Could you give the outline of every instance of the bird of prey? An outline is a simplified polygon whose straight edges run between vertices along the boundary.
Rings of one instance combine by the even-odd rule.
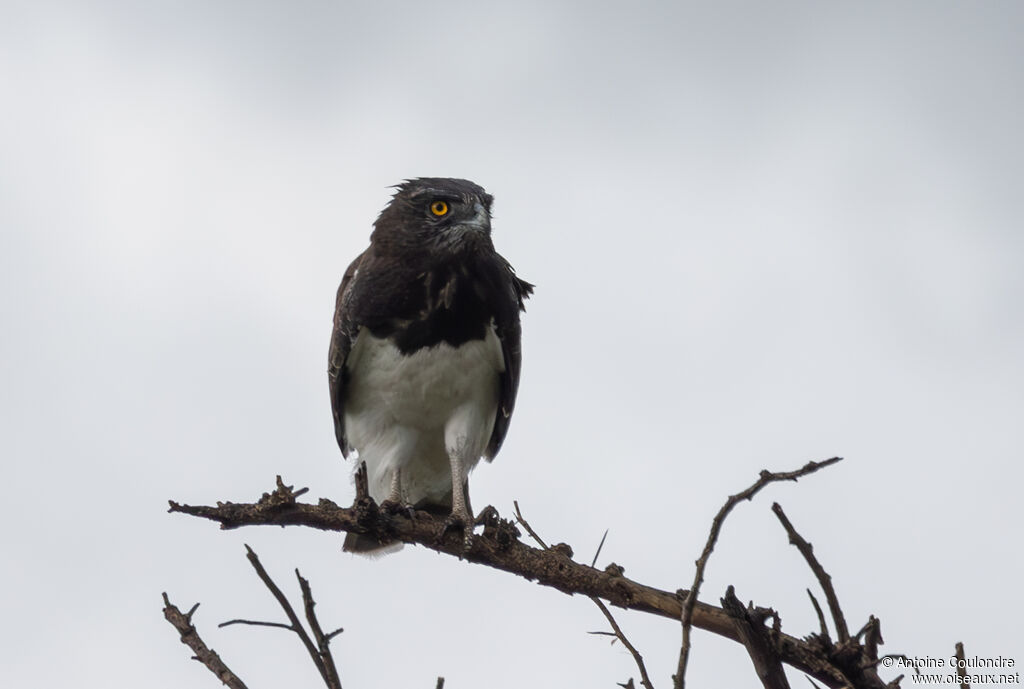
[[[369,247],[350,264],[339,287],[329,352],[329,385],[337,441],[346,459],[354,449],[367,468],[369,496],[384,504],[448,514],[448,526],[461,526],[468,537],[473,527],[467,476],[483,457],[490,461],[496,456],[506,435],[516,399],[521,363],[520,313],[534,286],[516,277],[513,267],[495,251],[491,237],[491,194],[468,180],[445,178],[417,178],[402,183],[375,222]],[[365,553],[397,548],[370,536],[349,533],[343,549]]]

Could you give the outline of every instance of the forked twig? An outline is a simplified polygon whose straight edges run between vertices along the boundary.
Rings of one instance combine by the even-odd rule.
[[[248,559],[259,577],[278,602],[291,624],[260,622],[245,620],[234,620],[220,625],[237,624],[244,624],[276,627],[288,629],[297,634],[314,663],[328,689],[341,689],[341,683],[337,669],[329,648],[330,638],[342,630],[333,631],[330,636],[324,635],[313,611],[314,603],[308,582],[295,570],[302,592],[306,616],[317,642],[316,646],[303,626],[290,602],[269,575],[250,546],[245,545]]]
[[[650,681],[642,656],[627,638],[608,609],[600,599],[594,596],[587,596],[594,602],[604,615],[612,627],[615,636],[631,654],[637,666],[641,676],[641,684],[647,689],[655,689]],[[546,550],[551,549],[524,518],[517,501],[513,501],[516,519],[532,538]],[[594,558],[595,563],[605,539],[603,536]]]
[[[239,624],[287,629],[294,632],[299,636],[310,655],[328,689],[342,689],[337,668],[329,647],[331,639],[344,631],[341,627],[325,635],[314,612],[315,603],[309,583],[296,568],[295,572],[302,592],[305,615],[317,645],[302,626],[298,616],[285,595],[268,574],[254,551],[246,544],[247,557],[259,577],[275,597],[289,619],[289,624],[245,619],[234,619],[221,623],[219,628]],[[246,689],[246,685],[224,665],[217,654],[206,646],[191,623],[192,615],[198,607],[197,603],[187,614],[182,614],[168,599],[166,592],[163,596],[165,604],[164,616],[181,633],[182,641],[196,652],[195,659],[200,661],[224,683],[232,689]],[[278,476],[279,490],[283,485]]]
[[[647,689],[654,689],[646,670],[642,656],[626,637],[619,626],[611,613],[605,605],[600,599],[591,596],[590,598],[598,607],[605,616],[614,631],[614,635],[632,655],[640,673],[641,677],[641,684]]]
[[[202,663],[225,685],[232,689],[247,689],[245,683],[223,663],[218,654],[207,646],[190,620],[200,604],[195,604],[188,612],[183,614],[177,607],[170,602],[167,594],[163,592],[164,610],[165,619],[181,634],[181,642],[189,647],[195,654],[192,658]]]
[[[730,496],[713,520],[708,538],[701,555],[696,562],[696,570],[691,588],[687,591],[682,604],[681,618],[682,628],[682,640],[676,674],[674,676],[674,689],[685,689],[685,674],[688,662],[693,612],[696,605],[708,560],[715,546],[725,518],[740,501],[752,499],[758,492],[770,483],[787,480],[795,481],[804,476],[841,461],[841,457],[834,457],[820,462],[809,462],[800,469],[787,472],[770,472],[763,469],[757,482],[740,493]]]
[[[517,499],[513,501],[516,520],[539,545],[545,550],[550,550],[550,548],[543,540],[533,529],[522,515]]]

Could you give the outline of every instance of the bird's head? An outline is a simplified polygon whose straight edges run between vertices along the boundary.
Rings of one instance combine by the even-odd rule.
[[[467,180],[450,178],[416,178],[396,185],[396,191],[387,207],[383,210],[374,224],[373,241],[381,247],[391,246],[456,253],[482,246],[491,247],[490,233],[491,207],[494,198],[478,185]]]

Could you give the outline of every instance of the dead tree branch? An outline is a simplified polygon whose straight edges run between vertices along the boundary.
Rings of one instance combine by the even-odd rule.
[[[625,635],[612,614],[600,599],[595,596],[589,596],[605,617],[612,628],[612,635],[616,637],[631,654],[637,666],[641,676],[641,684],[647,689],[654,689],[653,685],[650,680],[642,656]],[[551,550],[523,516],[517,501],[513,501],[516,520],[544,550]],[[607,530],[602,538],[590,567],[593,568],[607,535]],[[629,679],[630,685],[633,679]]]
[[[810,599],[818,620],[821,638],[830,643],[830,638],[828,630],[820,604],[809,589],[805,589]]]
[[[191,621],[192,616],[198,608],[198,603],[191,608],[188,612],[183,614],[177,607],[170,602],[167,593],[162,593],[165,606],[163,610],[165,618],[180,634],[182,643],[189,647],[196,654],[192,657],[204,665],[225,685],[232,689],[248,689],[243,681],[226,666],[215,651],[209,648],[201,638]]]
[[[653,685],[648,675],[646,667],[642,657],[638,650],[633,646],[617,623],[612,614],[600,599],[592,596],[591,599],[603,613],[613,630],[615,636],[631,654],[637,666],[641,676],[641,684],[647,689],[654,689]]]
[[[254,551],[246,544],[247,557],[259,577],[281,606],[289,620],[289,624],[241,619],[234,619],[217,625],[223,627],[239,624],[280,628],[295,632],[300,638],[310,655],[328,689],[342,689],[337,668],[329,648],[330,640],[342,632],[340,628],[325,635],[314,612],[315,603],[309,583],[296,569],[296,573],[302,593],[305,614],[316,641],[316,647],[299,620],[298,616],[285,595],[268,574]],[[196,653],[195,659],[200,661],[224,683],[232,689],[246,689],[246,685],[224,665],[217,654],[206,646],[191,623],[191,617],[198,606],[198,603],[185,615],[170,603],[165,592],[163,596],[165,601],[164,616],[181,634],[181,640]]]
[[[735,594],[734,587],[728,586],[725,597],[721,599],[723,607],[735,620],[737,632],[753,663],[755,670],[765,689],[789,689],[788,681],[775,649],[774,634],[778,633],[781,623],[777,613],[773,610],[752,606],[744,607]],[[772,629],[768,629],[764,623],[769,618],[773,618],[774,624]]]
[[[827,629],[820,606],[811,594],[810,598],[818,615],[821,632],[817,639],[812,635],[808,641],[817,641],[826,652],[835,667],[843,669],[842,676],[847,686],[854,687],[898,687],[901,676],[886,685],[876,673],[879,661],[878,648],[883,642],[880,629],[880,621],[872,615],[855,637],[850,637],[845,617],[833,586],[831,577],[814,555],[812,545],[798,533],[777,502],[771,507],[789,536],[789,542],[797,547],[817,579],[826,597],[839,640],[833,645],[829,639]],[[860,643],[862,635],[865,642]]]
[[[813,553],[813,546],[797,532],[778,503],[773,503],[772,509],[789,536],[789,542],[799,550],[821,586],[827,601],[836,631],[837,638],[840,643],[846,642],[849,638],[849,633],[846,621],[833,586],[831,577],[824,569]]]
[[[697,562],[693,583],[684,596],[680,618],[682,625],[682,640],[676,674],[674,676],[674,689],[685,689],[685,675],[689,657],[691,628],[696,623],[695,610],[707,563],[716,544],[725,519],[735,506],[743,500],[750,500],[762,489],[771,483],[782,481],[796,481],[802,477],[841,461],[841,457],[835,457],[819,462],[809,462],[800,469],[786,472],[770,472],[762,469],[759,479],[748,488],[734,495],[730,496],[714,518],[706,544]]]
[[[343,508],[324,498],[316,505],[298,502],[295,497],[304,492],[285,485],[278,477],[278,488],[255,503],[219,503],[215,506],[193,506],[170,502],[170,511],[214,520],[225,530],[255,525],[304,526],[323,530],[369,534],[381,540],[416,544],[472,562],[509,572],[563,592],[599,598],[621,608],[641,611],[680,621],[688,591],[669,592],[641,584],[624,576],[622,568],[612,565],[602,571],[572,559],[572,549],[563,543],[542,550],[524,544],[514,523],[500,518],[494,508],[487,508],[482,533],[467,537],[455,531],[439,529],[443,521],[425,512],[382,511],[370,497],[362,495],[351,508]],[[877,620],[873,617],[863,630],[840,648],[815,635],[802,640],[773,628],[769,635],[776,659],[807,674],[829,687],[885,687],[873,670],[878,646],[881,641]],[[692,625],[744,644],[734,616],[723,608],[701,603],[693,595],[691,621]],[[730,508],[741,500],[748,499],[769,482],[795,479],[840,460],[835,458],[822,462],[813,462],[794,472],[763,472],[759,481],[731,500],[716,519],[711,547]]]
[[[285,595],[268,574],[254,551],[246,544],[247,557],[259,577],[278,602],[289,621],[289,624],[250,621],[246,620],[233,620],[219,625],[223,627],[232,624],[241,624],[278,627],[293,631],[301,640],[328,689],[342,689],[338,671],[329,648],[330,638],[341,631],[335,632],[330,636],[324,634],[313,610],[315,603],[308,581],[302,577],[297,568],[295,572],[301,589],[306,617],[316,641],[316,646],[301,623],[297,614]]]

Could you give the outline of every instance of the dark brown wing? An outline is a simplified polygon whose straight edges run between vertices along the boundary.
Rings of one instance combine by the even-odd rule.
[[[500,449],[508,429],[516,400],[520,376],[522,352],[521,347],[521,337],[520,312],[525,310],[525,300],[533,291],[533,285],[516,277],[512,268],[508,263],[499,257],[500,261],[508,271],[509,284],[506,303],[499,310],[495,321],[496,331],[502,347],[505,369],[502,375],[499,402],[495,423],[484,457],[489,461],[493,460]]]
[[[360,326],[354,321],[349,306],[357,272],[362,261],[368,251],[364,251],[347,268],[337,293],[332,335],[329,349],[328,364],[329,386],[336,438],[343,455],[347,458],[349,451],[345,433],[344,420],[344,404],[347,375],[345,364]]]

